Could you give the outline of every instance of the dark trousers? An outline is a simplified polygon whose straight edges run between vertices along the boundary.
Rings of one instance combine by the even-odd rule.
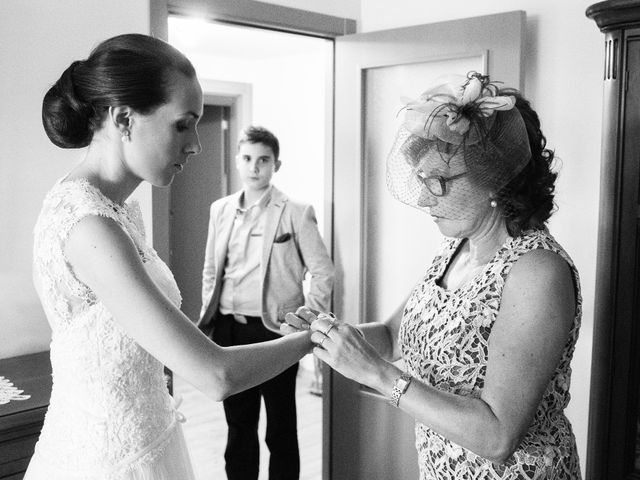
[[[225,452],[226,472],[229,480],[257,480],[259,471],[259,451],[258,428],[261,401],[263,397],[266,410],[266,436],[265,441],[270,451],[269,472],[269,480],[297,480],[299,476],[300,464],[297,433],[297,423],[295,393],[296,378],[298,367],[297,363],[282,373],[262,384],[227,398],[223,403],[228,429],[228,438]],[[248,321],[246,325],[237,322],[232,315],[219,314],[213,334],[213,341],[222,346],[243,345],[257,343],[279,338],[279,335],[267,329],[259,317],[246,317]]]

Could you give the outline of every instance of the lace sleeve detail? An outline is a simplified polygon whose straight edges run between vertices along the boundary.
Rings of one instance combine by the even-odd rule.
[[[76,277],[64,253],[65,244],[73,228],[85,217],[95,215],[111,218],[124,228],[116,208],[108,203],[102,195],[86,181],[70,181],[66,182],[58,182],[46,197],[34,231],[34,275],[41,288],[43,305],[54,314],[54,318],[68,323],[76,310],[89,307],[97,302],[94,292]]]
[[[133,200],[129,203],[128,210],[129,216],[132,222],[140,236],[142,241],[146,243],[146,234],[142,214],[140,206],[138,200]]]

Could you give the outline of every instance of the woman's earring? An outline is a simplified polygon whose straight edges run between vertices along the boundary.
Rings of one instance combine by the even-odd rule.
[[[496,208],[498,204],[496,200],[494,199],[493,198],[490,202],[490,206],[493,208]]]
[[[130,131],[128,130],[123,130],[121,138],[121,140],[124,144],[125,143],[130,141]]]

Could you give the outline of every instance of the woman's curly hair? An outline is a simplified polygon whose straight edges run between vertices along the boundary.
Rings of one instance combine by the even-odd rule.
[[[507,228],[510,235],[517,236],[528,230],[544,229],[547,221],[557,208],[554,202],[555,181],[558,174],[551,169],[554,165],[554,152],[546,147],[546,138],[541,130],[539,117],[529,102],[516,90],[502,90],[501,94],[514,96],[516,100],[516,107],[520,113],[525,123],[531,151],[531,159],[519,174],[498,192],[496,199],[506,220]]]

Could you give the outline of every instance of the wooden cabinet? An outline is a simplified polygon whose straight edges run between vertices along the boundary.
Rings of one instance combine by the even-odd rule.
[[[12,381],[15,387],[24,390],[24,394],[32,395],[28,400],[13,401],[0,406],[0,479],[8,479],[15,480],[22,479],[42,427],[45,413],[49,403],[52,382],[49,352],[42,352],[36,354],[21,356],[0,360],[0,375]]]
[[[604,34],[605,59],[603,76],[604,96],[600,206],[592,378],[589,421],[589,435],[586,479],[591,480],[619,480],[640,479],[639,409],[640,369],[640,138],[640,0],[611,0],[592,5],[586,11],[587,16],[593,19]]]

